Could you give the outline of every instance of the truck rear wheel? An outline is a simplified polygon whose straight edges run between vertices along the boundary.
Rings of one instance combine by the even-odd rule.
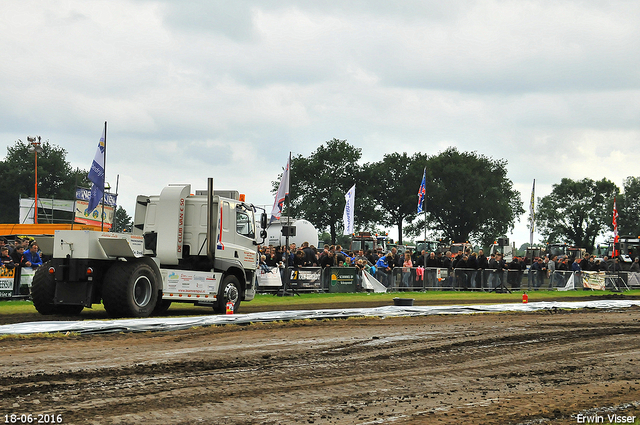
[[[158,280],[153,269],[148,264],[138,261],[136,262],[118,262],[111,266],[105,276],[102,289],[103,304],[109,315],[113,317],[149,317],[156,306],[158,294]]]
[[[54,305],[55,289],[56,286],[54,276],[49,273],[50,262],[46,262],[37,270],[33,278],[31,291],[34,306],[39,313],[43,315],[51,315],[56,314],[56,306]]]
[[[217,302],[213,310],[217,313],[226,313],[226,305],[230,300],[234,305],[234,314],[238,311],[240,304],[241,286],[236,276],[232,275],[227,275],[223,280],[218,293]]]
[[[84,308],[84,305],[55,305],[54,302],[56,285],[53,274],[49,274],[50,263],[48,262],[37,269],[32,282],[32,298],[34,306],[39,313],[43,315],[79,315]]]

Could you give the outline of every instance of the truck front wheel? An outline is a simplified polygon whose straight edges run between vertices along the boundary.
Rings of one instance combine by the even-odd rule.
[[[234,314],[238,311],[240,305],[241,291],[241,286],[236,276],[232,275],[228,275],[223,280],[218,292],[217,303],[213,310],[218,313],[224,313],[226,310],[226,305],[228,302],[232,302],[234,306]]]
[[[109,315],[113,317],[149,317],[157,304],[158,290],[157,278],[154,271],[149,265],[139,262],[118,262],[110,267],[104,279],[102,291],[103,304]]]

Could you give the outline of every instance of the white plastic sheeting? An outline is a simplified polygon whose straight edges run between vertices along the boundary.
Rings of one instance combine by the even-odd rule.
[[[254,322],[264,322],[309,319],[332,319],[354,317],[382,317],[419,316],[441,314],[464,314],[513,311],[522,312],[550,309],[578,309],[582,308],[605,309],[617,309],[640,305],[640,300],[602,300],[582,302],[534,302],[526,304],[461,305],[439,306],[389,306],[374,308],[275,311],[270,312],[228,315],[214,315],[190,317],[133,319],[72,321],[54,321],[30,322],[0,326],[0,335],[66,332],[74,332],[85,334],[127,332],[170,331],[186,329],[196,326],[203,326],[233,324],[248,324]]]
[[[365,289],[374,291],[376,293],[383,293],[387,292],[387,288],[370,274],[363,270],[362,277],[362,287]]]

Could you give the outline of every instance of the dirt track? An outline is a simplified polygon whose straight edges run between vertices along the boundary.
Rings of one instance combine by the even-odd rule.
[[[619,311],[569,311],[516,314],[491,314],[388,319],[361,319],[199,328],[179,332],[14,339],[0,340],[2,348],[0,383],[0,412],[4,414],[61,414],[65,424],[135,424],[194,423],[217,424],[382,423],[405,424],[459,423],[470,424],[546,423],[576,424],[576,415],[594,409],[640,402],[640,308]],[[640,404],[616,409],[617,415],[640,415]],[[612,411],[596,410],[606,424]]]

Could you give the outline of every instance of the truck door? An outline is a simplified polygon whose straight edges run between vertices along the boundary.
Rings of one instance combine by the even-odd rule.
[[[231,209],[236,211],[230,214],[230,219],[235,222],[235,234],[232,239],[236,241],[233,248],[238,254],[239,258],[246,270],[252,270],[256,269],[257,259],[255,242],[256,238],[256,231],[253,210],[240,202]]]

